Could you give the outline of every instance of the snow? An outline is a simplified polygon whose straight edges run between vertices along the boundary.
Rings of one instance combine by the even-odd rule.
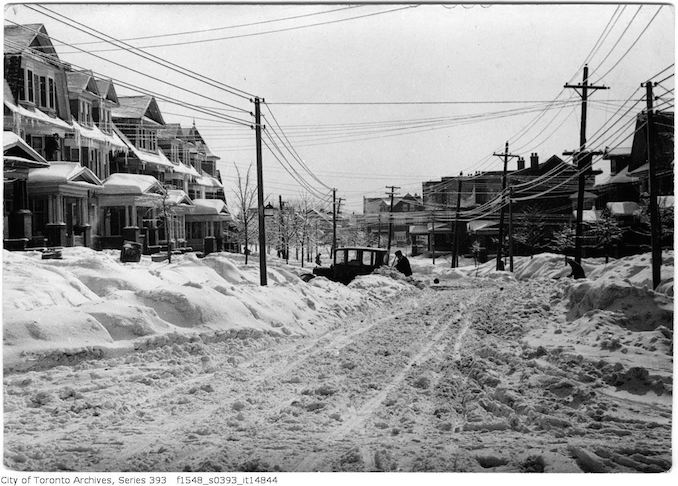
[[[145,194],[153,189],[160,192],[163,188],[156,178],[152,176],[140,174],[113,173],[103,183],[104,187],[103,194],[134,194],[136,195]]]
[[[3,253],[4,279],[3,307],[5,332],[4,369],[22,368],[40,360],[40,356],[58,352],[73,352],[94,347],[103,355],[119,352],[120,348],[134,349],[134,340],[162,333],[213,332],[246,328],[277,335],[306,335],[326,315],[343,316],[362,308],[367,301],[383,300],[400,292],[412,291],[413,285],[398,282],[388,277],[364,276],[348,287],[319,278],[308,284],[282,263],[272,262],[268,269],[269,286],[259,287],[258,266],[244,264],[244,256],[224,253],[212,254],[202,259],[191,253],[173,256],[173,263],[151,261],[146,255],[140,263],[121,263],[115,251],[96,252],[86,248],[65,248],[62,260],[42,260],[40,252]]]
[[[271,257],[268,263],[268,287],[259,287],[258,258],[228,253],[175,255],[171,264],[143,256],[140,263],[120,263],[118,252],[65,247],[62,260],[41,260],[39,252],[3,252],[3,284],[5,465],[16,470],[149,471],[490,471],[501,472],[662,471],[671,466],[671,428],[673,365],[673,252],[664,252],[661,286],[652,291],[649,254],[614,259],[584,259],[585,279],[573,280],[562,255],[546,254],[515,258],[514,273],[494,271],[495,261],[452,269],[446,259],[409,258],[414,274],[410,279],[387,267],[343,286],[320,276],[304,283],[300,276],[311,271]]]

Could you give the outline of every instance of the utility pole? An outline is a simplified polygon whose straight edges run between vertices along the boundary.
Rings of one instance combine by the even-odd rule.
[[[390,251],[392,239],[393,216],[394,196],[394,191],[401,188],[397,186],[386,186],[387,189],[390,189],[390,193],[385,193],[388,195],[390,194],[390,203],[389,218],[388,233],[387,254],[390,255]]]
[[[456,268],[458,265],[458,257],[457,257],[459,250],[459,220],[460,208],[462,185],[462,180],[461,177],[458,181],[458,189],[457,200],[454,229],[453,248],[452,255],[451,268]]]
[[[507,182],[507,168],[509,159],[518,157],[518,155],[509,154],[509,142],[506,140],[505,146],[505,150],[503,154],[494,153],[493,155],[503,158],[504,163],[503,167],[502,182],[502,205],[500,211],[499,233],[498,237],[499,237],[496,261],[496,269],[499,270],[504,268],[501,262],[504,233],[505,206],[503,200]]]
[[[514,248],[513,231],[513,187],[509,185],[509,206],[508,204],[509,212],[509,268],[510,272],[514,272],[513,261],[513,252]]]
[[[267,286],[267,275],[265,247],[265,221],[264,202],[263,179],[262,153],[261,142],[261,131],[260,100],[257,96],[254,100],[255,106],[255,123],[256,145],[257,175],[258,209],[259,245],[260,273],[260,286]]]
[[[332,254],[332,258],[334,263],[336,263],[336,227],[337,209],[336,194],[337,188],[332,188],[333,196],[333,231]]]
[[[435,265],[435,218],[433,210],[431,213],[432,240],[431,248],[432,252],[432,264]]]
[[[597,90],[610,88],[603,86],[588,85],[588,76],[589,72],[588,65],[585,65],[583,71],[583,80],[581,84],[575,85],[565,84],[564,87],[573,89],[579,94],[582,99],[582,110],[580,130],[580,142],[578,150],[570,153],[564,153],[564,155],[574,155],[579,173],[578,186],[576,221],[575,252],[575,262],[581,264],[582,242],[583,226],[582,228],[585,180],[587,176],[591,174],[590,162],[594,153],[585,151],[586,141],[587,106],[589,91],[593,92]]]
[[[653,82],[647,81],[644,85],[646,89],[646,101],[647,111],[646,132],[647,158],[649,166],[649,203],[651,234],[652,276],[653,289],[656,289],[661,280],[661,263],[662,258],[661,239],[661,224],[658,203],[659,190],[658,183],[656,176],[657,171],[654,150],[653,102],[654,98],[653,93]]]

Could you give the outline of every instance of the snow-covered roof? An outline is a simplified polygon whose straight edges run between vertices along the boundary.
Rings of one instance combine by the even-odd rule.
[[[26,24],[22,25],[4,25],[4,54],[11,54],[21,53],[27,49],[32,48],[58,61],[58,56],[43,24]]]
[[[219,188],[223,188],[223,185],[215,178],[206,174],[202,174],[204,175],[196,179],[196,183],[202,186],[209,187]]]
[[[115,134],[109,135],[103,132],[94,124],[90,127],[86,127],[79,124],[73,119],[73,126],[79,136],[108,144],[112,146],[123,150],[127,152],[129,147],[117,136]]]
[[[154,123],[164,125],[164,121],[156,101],[154,97],[147,95],[139,96],[124,96],[118,97],[119,106],[112,109],[112,118],[123,118],[136,119],[140,120],[146,118]]]
[[[587,222],[593,222],[597,221],[601,219],[600,217],[603,211],[599,210],[583,210],[582,213],[582,221]],[[572,211],[572,215],[576,218],[576,211]]]
[[[164,189],[159,181],[155,177],[148,175],[120,173],[113,173],[108,178],[103,181],[104,190],[102,194],[128,194],[135,195],[158,194],[164,193]]]
[[[5,98],[4,103],[10,110],[22,116],[41,122],[49,124],[62,129],[73,130],[72,126],[61,119],[57,117],[52,117],[38,109],[32,107],[28,108],[15,104]]]
[[[131,149],[135,156],[144,162],[158,165],[166,167],[174,167],[174,166],[159,149],[155,153],[151,152],[148,152],[138,149],[132,144]]]
[[[168,203],[176,205],[188,205],[193,206],[193,203],[187,194],[182,190],[172,189],[167,191],[168,197]]]
[[[34,169],[29,172],[28,179],[28,184],[44,184],[53,183],[57,184],[66,183],[70,184],[83,185],[94,188],[102,188],[102,182],[92,171],[76,162],[51,162],[49,167]]]
[[[192,215],[201,215],[222,216],[230,219],[230,215],[226,203],[220,199],[194,199],[193,202],[194,206],[189,213]]]
[[[193,166],[188,166],[182,163],[178,163],[180,164],[173,164],[173,171],[179,173],[191,175],[197,177],[201,176]]]
[[[639,180],[637,177],[633,177],[629,175],[628,167],[626,167],[618,173],[614,175],[610,175],[595,183],[594,186],[602,186],[612,184],[621,184],[637,182]]]
[[[103,96],[108,100],[117,104],[118,102],[118,98],[114,86],[112,79],[103,79],[95,78],[95,79],[99,93]]]
[[[9,131],[3,131],[3,152],[6,153],[11,150],[14,157],[19,157],[30,161],[37,162],[36,167],[48,165],[47,161],[29,145],[20,137],[16,133]]]
[[[624,202],[608,202],[606,206],[610,211],[611,215],[626,216],[632,216],[640,211],[640,207],[638,203],[630,201],[626,201]]]
[[[92,94],[99,95],[99,89],[91,71],[79,71],[77,72],[71,71],[66,73],[67,77],[68,92],[77,92],[90,91]]]

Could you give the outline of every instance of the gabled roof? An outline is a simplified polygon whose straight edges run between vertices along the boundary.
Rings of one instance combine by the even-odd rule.
[[[118,104],[118,98],[114,86],[112,79],[99,79],[95,78],[99,93],[106,99],[114,103]]]
[[[195,143],[205,143],[195,125],[188,128],[182,128],[182,136],[181,138],[187,141]]]
[[[157,136],[159,140],[177,139],[181,138],[182,133],[182,129],[179,123],[166,123],[164,127],[158,130]]]
[[[513,171],[508,174],[512,177],[517,176],[535,176],[544,174],[561,165],[565,163],[561,158],[554,154],[549,159],[544,162],[540,164],[535,168],[529,166],[522,169]],[[571,170],[576,170],[572,165]],[[565,167],[565,170],[568,170],[568,167]]]
[[[184,205],[193,206],[193,202],[189,197],[183,190],[172,189],[167,191],[168,197],[168,202],[173,205]]]
[[[100,95],[97,83],[91,71],[79,71],[77,72],[71,71],[66,73],[67,77],[68,91],[70,92],[79,93],[87,91],[95,95]]]
[[[165,125],[161,112],[154,97],[146,95],[138,96],[126,96],[118,98],[119,106],[112,109],[112,118],[136,119],[140,120],[145,117],[161,125]]]
[[[3,131],[3,160],[5,168],[11,165],[19,165],[23,167],[45,167],[49,165],[46,160],[21,138],[16,133],[9,131]]]
[[[19,54],[29,49],[34,49],[56,60],[59,59],[57,54],[46,30],[43,24],[27,24],[23,25],[5,25],[4,30],[4,54]]]
[[[23,158],[46,164],[48,162],[18,135],[16,133],[4,130],[2,133],[2,150],[4,155],[9,155]]]
[[[89,169],[76,162],[51,162],[49,167],[36,169],[30,171],[28,177],[29,184],[52,183],[72,183],[80,185],[101,187],[103,182]]]

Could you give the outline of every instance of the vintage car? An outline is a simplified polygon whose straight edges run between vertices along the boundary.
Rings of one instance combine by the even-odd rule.
[[[323,276],[331,280],[347,284],[351,282],[356,276],[369,274],[377,268],[383,265],[388,265],[388,250],[381,248],[355,247],[345,247],[336,249],[333,263],[328,267],[323,267],[319,266],[313,269],[313,276]]]

